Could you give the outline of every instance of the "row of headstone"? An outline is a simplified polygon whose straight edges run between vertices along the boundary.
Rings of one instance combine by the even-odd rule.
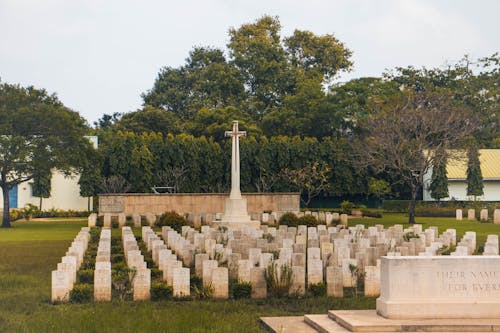
[[[184,240],[180,235],[169,227],[163,227],[162,232],[163,238],[167,240],[167,244],[149,227],[142,227],[143,239],[146,243],[148,251],[151,251],[153,260],[158,267],[162,272],[164,280],[168,286],[172,286],[173,294],[174,297],[179,298],[188,297],[190,294],[190,269],[183,266],[183,260],[182,255],[177,255],[172,252],[173,250],[177,253],[185,253],[181,243],[179,245],[177,241]],[[173,245],[173,247],[166,245],[168,244]]]
[[[73,287],[76,280],[77,272],[83,261],[84,256],[87,249],[90,238],[89,227],[83,227],[77,235],[66,253],[62,258],[60,263],[58,263],[56,270],[52,271],[51,282],[51,298],[52,302],[64,302],[69,300],[69,294]]]
[[[112,293],[111,264],[111,230],[108,228],[102,228],[98,245],[94,274],[94,301],[111,301]]]
[[[493,213],[493,220],[494,224],[500,224],[500,209],[495,209]],[[488,221],[488,210],[486,209],[481,209],[480,214],[480,221]],[[475,209],[468,209],[467,214],[467,219],[470,220],[476,220]],[[463,213],[462,209],[457,209],[456,212],[456,220],[461,221],[463,218]]]
[[[125,258],[128,266],[132,271],[133,278],[132,282],[133,288],[133,300],[150,300],[151,276],[151,270],[147,268],[147,264],[144,260],[144,256],[142,255],[134,235],[130,227],[126,226],[122,228],[122,239]]]
[[[118,227],[121,228],[125,226],[127,219],[127,215],[123,213],[115,214],[107,213],[102,214],[103,222],[103,227],[110,228],[112,225],[112,219],[116,218],[118,223]],[[132,214],[131,216],[132,222],[134,227],[141,227],[142,223],[142,216],[139,214]],[[145,218],[147,222],[150,226],[154,226],[157,220],[157,215],[150,213],[145,214]],[[95,227],[97,223],[98,215],[95,213],[91,213],[88,217],[88,227]]]
[[[484,248],[483,255],[499,255],[499,240],[498,235],[488,235],[487,238]]]

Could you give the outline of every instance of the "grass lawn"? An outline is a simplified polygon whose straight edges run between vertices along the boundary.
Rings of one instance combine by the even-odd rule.
[[[236,332],[262,332],[257,320],[260,316],[301,315],[307,313],[325,313],[331,309],[363,309],[375,307],[375,300],[362,297],[337,299],[323,297],[287,300],[286,299],[210,301],[116,302],[97,304],[74,304],[50,305],[50,272],[54,270],[80,228],[87,223],[82,219],[56,219],[49,222],[14,222],[11,229],[0,229],[0,332]],[[446,218],[420,218],[416,221],[425,227],[436,224],[441,232],[448,228],[456,228],[460,237],[465,231],[476,230],[478,237],[478,245],[482,245],[487,234],[500,233],[500,226],[466,221],[459,222]],[[361,222],[367,225],[383,224],[387,226],[405,222],[404,215],[388,215],[381,219],[350,220],[351,225]]]

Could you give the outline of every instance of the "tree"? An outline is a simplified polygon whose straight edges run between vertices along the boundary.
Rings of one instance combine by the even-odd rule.
[[[39,170],[48,170],[55,169],[67,175],[72,174],[75,169],[82,164],[86,154],[81,153],[91,148],[91,144],[84,136],[88,129],[84,119],[76,112],[72,111],[64,106],[55,95],[48,95],[45,90],[4,83],[0,85],[0,153],[0,185],[4,198],[2,227],[10,227],[9,200],[9,190],[21,183],[33,179]]]
[[[378,179],[371,177],[369,178],[368,189],[368,193],[372,195],[375,195],[380,201],[383,196],[384,196],[390,193],[391,192],[391,188],[388,182],[383,179]]]
[[[484,194],[483,189],[483,179],[481,171],[479,157],[479,153],[476,144],[471,144],[468,150],[468,156],[467,179],[467,192],[466,192],[468,196],[473,196],[475,201],[477,196],[481,196]]]
[[[42,209],[42,202],[43,198],[49,198],[51,194],[51,181],[52,175],[51,170],[39,170],[34,174],[33,179],[32,190],[33,196],[40,198],[39,206],[40,212]]]
[[[372,105],[371,113],[357,121],[364,134],[363,138],[353,138],[355,162],[372,167],[376,172],[386,171],[397,175],[410,188],[411,198],[408,214],[408,223],[415,223],[415,204],[419,191],[423,184],[423,176],[431,166],[443,161],[449,148],[458,148],[465,137],[474,131],[477,127],[477,123],[469,110],[454,102],[452,98],[444,90],[416,92],[411,90],[404,90],[392,96],[387,102]]]
[[[310,204],[312,199],[318,195],[323,191],[326,190],[329,184],[328,179],[328,175],[331,170],[325,162],[319,161],[312,163],[308,161],[305,166],[299,169],[284,169],[283,174],[289,181],[297,187],[301,194],[301,199],[307,207]]]
[[[429,188],[431,193],[431,197],[439,201],[443,198],[449,197],[447,172],[446,168],[447,162],[445,153],[444,156],[441,160],[437,161],[435,165],[432,167],[432,171],[431,182]]]

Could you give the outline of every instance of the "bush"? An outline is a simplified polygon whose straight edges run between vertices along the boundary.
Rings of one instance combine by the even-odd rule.
[[[310,284],[308,287],[308,289],[312,296],[317,297],[318,297],[326,295],[326,284],[321,282],[321,283],[314,284]]]
[[[456,211],[456,209],[452,207],[416,207],[415,210],[415,215],[419,217],[455,217]]]
[[[340,204],[340,206],[341,212],[347,214],[351,214],[351,211],[355,208],[355,204],[349,201],[345,200]]]
[[[89,302],[92,300],[93,296],[94,289],[92,285],[88,284],[75,284],[69,295],[70,301],[74,303],[80,303]]]
[[[13,221],[17,220],[21,218],[21,214],[19,210],[16,210],[14,209],[10,211],[10,220]]]
[[[190,282],[191,290],[193,291],[195,287],[199,289],[203,288],[202,287],[202,278],[197,275],[193,274],[190,277]]]
[[[382,208],[384,212],[393,212],[404,213],[408,211],[409,204],[409,200],[384,200],[382,203]]]
[[[28,220],[29,221],[32,217],[36,217],[38,216],[40,212],[39,208],[35,205],[31,204],[27,204],[24,208],[21,209],[20,213],[24,219]]]
[[[103,227],[104,225],[104,217],[102,216],[98,216],[96,222],[96,227]]]
[[[91,269],[82,269],[84,270],[79,270],[77,273],[77,278],[79,282],[79,283],[86,284],[93,284],[94,280],[94,271]]]
[[[111,226],[111,227],[116,229],[117,227],[118,229],[119,225],[118,221],[112,221]]]
[[[298,219],[298,224],[301,225],[305,225],[309,227],[316,227],[318,224],[318,220],[312,215],[305,215],[299,218]]]
[[[93,257],[87,254],[86,258],[85,256],[83,262],[80,268],[81,271],[91,270],[92,271],[95,267],[95,257]]]
[[[123,254],[115,254],[111,256],[111,263],[115,264],[117,263],[124,262],[125,260],[125,258]]]
[[[280,225],[286,225],[290,227],[297,227],[299,218],[293,213],[291,212],[287,212],[280,217],[279,222]]]
[[[381,218],[383,217],[382,212],[381,210],[365,208],[362,208],[361,211],[363,216],[375,218]]]
[[[151,271],[151,281],[161,281],[163,277],[163,272],[157,268],[154,268],[154,267],[150,269]]]
[[[293,273],[292,268],[290,264],[283,264],[280,269],[278,265],[275,261],[271,261],[266,269],[265,274],[266,281],[268,290],[271,295],[275,297],[281,297],[288,296],[292,285],[293,279]]]
[[[182,228],[182,226],[184,226],[188,225],[187,220],[182,216],[173,211],[170,211],[165,213],[161,215],[156,224],[159,227],[168,226],[180,233]]]
[[[151,285],[150,291],[151,299],[152,301],[171,300],[173,295],[173,289],[171,286],[167,286],[165,283],[153,282]]]
[[[112,265],[112,270],[118,272],[123,271],[127,271],[128,269],[128,268],[127,264],[123,261]]]
[[[233,283],[231,287],[231,293],[233,298],[236,299],[240,299],[249,298],[251,297],[252,287],[251,283],[247,282],[243,282],[239,283]]]

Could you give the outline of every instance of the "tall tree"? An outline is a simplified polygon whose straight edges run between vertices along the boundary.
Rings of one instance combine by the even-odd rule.
[[[51,181],[52,175],[51,170],[37,170],[33,177],[32,190],[33,196],[39,197],[39,209],[42,210],[42,204],[43,198],[49,198],[51,194]]]
[[[466,192],[468,196],[473,196],[475,201],[477,196],[482,196],[484,193],[483,189],[484,187],[482,174],[480,166],[479,153],[477,145],[471,144],[468,150],[468,154],[467,155],[468,159],[467,176],[466,180],[467,182],[467,192]]]
[[[363,138],[353,141],[357,142],[355,160],[359,163],[372,166],[377,171],[386,171],[396,174],[411,189],[411,197],[408,222],[415,223],[415,204],[419,191],[423,184],[423,176],[431,166],[437,164],[444,159],[447,148],[457,148],[466,136],[473,132],[477,125],[469,110],[457,105],[449,95],[442,91],[432,91],[417,92],[405,90],[395,95],[386,103],[379,105],[374,105],[370,114],[358,121],[365,134]]]
[[[45,90],[4,83],[0,85],[0,128],[0,185],[4,198],[2,227],[10,227],[9,200],[9,190],[20,183],[33,179],[39,170],[48,170],[55,169],[69,175],[74,172],[76,168],[82,164],[86,154],[81,153],[91,148],[90,142],[84,137],[87,130],[85,120],[77,113],[67,108],[59,101],[55,95],[49,95]]]
[[[429,186],[430,193],[432,198],[436,199],[438,201],[449,196],[447,172],[446,168],[447,162],[446,154],[443,154],[443,151],[438,154],[443,155],[442,159],[436,161],[435,165],[433,165],[432,170],[431,182]]]

